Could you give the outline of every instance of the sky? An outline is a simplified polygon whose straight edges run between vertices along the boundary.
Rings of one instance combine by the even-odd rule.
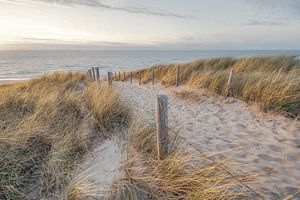
[[[300,49],[300,0],[0,0],[0,50],[77,50],[81,49],[92,50],[136,49],[197,50],[280,50],[295,50]]]

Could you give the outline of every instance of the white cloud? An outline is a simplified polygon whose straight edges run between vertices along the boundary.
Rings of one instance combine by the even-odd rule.
[[[79,5],[106,9],[120,11],[131,13],[140,14],[152,15],[157,16],[167,17],[186,18],[190,18],[191,16],[182,15],[175,13],[159,10],[151,10],[147,8],[143,7],[130,7],[114,6],[107,4],[102,3],[98,0],[32,0],[30,1],[26,1],[31,3],[40,2],[54,4],[59,4],[68,6]],[[14,2],[14,3],[18,2],[22,2],[25,0],[6,0],[4,1],[10,2]]]

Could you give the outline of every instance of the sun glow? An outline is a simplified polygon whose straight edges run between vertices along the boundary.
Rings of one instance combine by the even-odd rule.
[[[267,49],[280,48],[295,49],[298,45],[296,41],[300,41],[299,33],[300,29],[297,19],[287,20],[283,17],[273,20],[275,16],[262,12],[253,14],[252,7],[245,3],[229,0],[225,6],[214,7],[214,14],[207,12],[215,4],[192,0],[187,5],[177,0],[172,1],[172,5],[165,3],[161,3],[155,7],[147,1],[142,3],[126,2],[117,0],[111,1],[92,1],[88,0],[78,1],[16,0],[0,0],[0,49],[11,49],[26,48],[30,49],[32,45],[42,44],[47,49],[47,45],[126,46],[137,46],[165,48],[171,45],[175,48],[220,49],[258,49],[263,48]],[[243,14],[236,13],[236,9],[243,10]],[[97,2],[90,5],[89,2]]]

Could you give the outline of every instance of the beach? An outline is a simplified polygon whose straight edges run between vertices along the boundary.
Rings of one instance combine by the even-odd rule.
[[[300,162],[299,77],[298,62],[292,57],[255,57],[245,59],[219,58],[196,61],[180,65],[162,65],[136,71],[109,73],[115,76],[103,76],[96,67],[84,73],[76,72],[55,73],[19,83],[2,81],[0,89],[0,128],[2,134],[0,150],[5,156],[0,160],[1,176],[0,198],[19,198],[25,195],[29,199],[65,199],[69,200],[92,199],[132,199],[131,195],[138,199],[184,199],[300,199]],[[163,95],[167,101],[164,113],[165,152],[161,155],[162,129],[158,125],[161,121],[157,117],[161,111],[157,103],[157,97]],[[34,177],[27,173],[28,169],[33,169]],[[13,192],[11,188],[18,188],[18,192]]]
[[[245,174],[258,175],[253,182],[248,184],[266,199],[282,199],[298,192],[300,187],[300,122],[272,113],[264,113],[258,109],[255,105],[251,106],[239,100],[232,98],[225,98],[202,89],[193,91],[198,93],[201,99],[199,102],[191,102],[175,99],[173,95],[173,91],[188,90],[184,86],[180,87],[170,87],[166,88],[159,85],[145,84],[147,85],[138,85],[138,81],[131,85],[128,80],[127,82],[117,82],[114,87],[123,101],[131,106],[137,118],[146,118],[151,122],[155,121],[155,105],[156,95],[161,94],[167,95],[169,100],[169,125],[177,130],[179,135],[184,138],[185,144],[182,148],[191,148],[200,151],[206,155],[217,154],[217,159],[222,159],[226,158],[229,162],[227,166],[232,172]]]
[[[0,80],[0,85],[9,84],[14,83],[22,81],[21,80],[17,81],[19,80],[10,81],[12,80]]]

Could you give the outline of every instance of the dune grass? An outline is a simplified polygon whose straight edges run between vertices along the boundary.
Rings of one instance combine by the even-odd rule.
[[[300,66],[299,61],[292,56],[276,56],[272,57],[257,57],[245,58],[237,60],[230,58],[219,58],[202,60],[180,65],[180,85],[184,84],[192,88],[206,88],[220,95],[226,95],[226,88],[229,75],[229,70],[232,65],[234,68],[234,78],[229,90],[229,94],[234,97],[245,101],[257,103],[263,111],[272,111],[279,112],[289,117],[296,118],[300,116]],[[175,85],[176,77],[176,65],[162,65],[140,70],[134,72],[134,78],[138,79],[141,72],[142,76],[141,82],[144,83],[151,81],[152,75],[151,69],[155,69],[155,79],[161,82],[162,85],[168,86]],[[127,77],[130,75],[127,72]]]
[[[183,90],[179,90],[181,91],[173,91],[173,95],[176,99],[185,100],[189,102],[199,102],[204,99],[195,91]]]
[[[205,199],[228,199],[239,198],[248,199],[247,195],[238,180],[247,179],[246,177],[231,176],[222,169],[223,162],[214,163],[208,162],[206,158],[200,157],[180,148],[181,142],[179,138],[175,134],[171,134],[169,150],[168,155],[162,160],[157,160],[156,141],[156,134],[154,126],[136,121],[131,126],[128,132],[128,138],[127,151],[125,163],[123,169],[123,176],[113,185],[111,193],[110,199],[129,200],[154,199],[174,200],[175,199],[193,199],[198,200]]]
[[[171,131],[168,155],[162,160],[157,160],[156,137],[156,133],[154,124],[150,124],[136,119],[130,126],[125,138],[126,143],[124,151],[124,158],[120,176],[112,185],[110,191],[106,191],[104,199],[119,200],[145,200],[152,199],[163,200],[186,199],[205,200],[209,199],[213,200],[244,199],[251,199],[256,196],[247,188],[241,182],[247,183],[255,177],[228,174],[224,169],[225,160],[220,160],[216,162],[212,162],[208,157],[204,157],[194,152],[187,151],[185,146],[174,131]],[[69,200],[90,200],[99,199],[97,195],[102,188],[97,186],[97,183],[86,183],[85,181],[77,180],[71,190],[67,198]]]
[[[117,126],[127,122],[129,118],[129,110],[121,104],[118,98],[109,87],[101,86],[88,80],[85,74],[77,73],[66,73],[64,74],[54,74],[40,78],[25,82],[5,85],[0,86],[0,195],[0,199],[58,199],[71,177],[71,172],[80,161],[84,154],[90,151],[91,145],[103,138],[108,137],[108,133]]]

